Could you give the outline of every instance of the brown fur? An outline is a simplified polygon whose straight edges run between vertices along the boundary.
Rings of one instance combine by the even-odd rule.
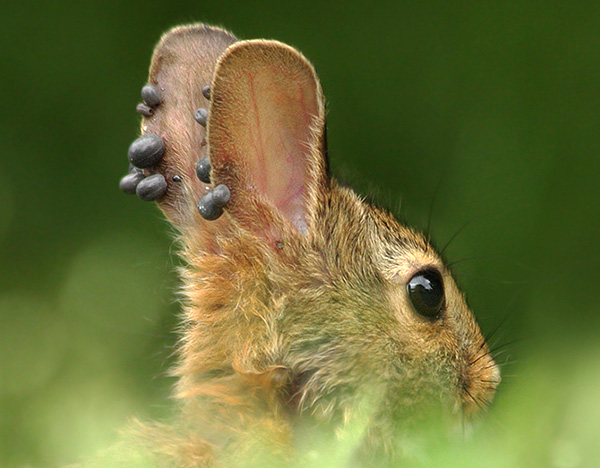
[[[241,466],[277,464],[287,466],[304,455],[302,432],[308,426],[334,438],[360,414],[367,414],[364,433],[356,451],[395,455],[402,450],[402,435],[421,408],[440,405],[462,415],[475,414],[482,403],[490,403],[500,376],[478,327],[447,267],[422,235],[399,223],[388,213],[369,204],[328,176],[325,149],[323,96],[313,67],[295,50],[274,41],[236,41],[225,31],[199,25],[175,29],[163,37],[155,52],[148,81],[161,89],[165,99],[153,117],[145,118],[141,129],[162,135],[168,152],[157,170],[166,175],[170,189],[159,205],[181,234],[182,255],[188,266],[182,271],[185,321],[181,340],[176,397],[182,405],[178,422],[168,426],[148,425],[141,429],[147,450],[156,454],[159,466]],[[427,266],[437,267],[443,275],[447,306],[442,318],[434,322],[413,312],[404,286],[415,272]],[[213,185],[226,182],[233,194],[224,216],[212,224],[199,217],[194,205],[207,188],[195,178],[194,165],[208,147],[213,165]],[[282,122],[299,139],[290,151],[290,171],[267,177],[255,159],[265,157],[261,144],[272,144],[265,135]],[[207,83],[213,83],[207,146],[200,145],[206,131],[192,120],[193,110],[208,104],[199,91]],[[280,195],[289,187],[302,193],[289,204]],[[249,86],[257,83],[268,90],[250,98]],[[260,123],[259,135],[248,133],[251,117]],[[174,173],[184,177],[179,185],[170,181]],[[287,140],[273,150],[275,154],[287,145]]]

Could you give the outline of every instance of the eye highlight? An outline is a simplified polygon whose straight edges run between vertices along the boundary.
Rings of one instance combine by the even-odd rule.
[[[439,318],[445,303],[444,287],[442,278],[437,269],[430,268],[418,272],[413,276],[407,284],[407,292],[413,307],[416,312],[425,317],[432,319]]]

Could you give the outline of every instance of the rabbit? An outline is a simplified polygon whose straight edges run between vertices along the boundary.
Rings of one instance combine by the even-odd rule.
[[[347,466],[402,460],[404,438],[425,409],[437,408],[449,418],[471,419],[493,400],[501,375],[475,320],[444,261],[422,234],[398,222],[390,213],[366,201],[330,176],[327,151],[324,96],[316,72],[308,60],[294,48],[273,40],[238,40],[226,30],[201,24],[176,27],[165,34],[156,47],[137,111],[142,115],[141,136],[129,147],[130,173],[121,180],[121,189],[148,201],[156,201],[177,232],[185,265],[182,269],[183,320],[174,394],[179,412],[172,423],[138,423],[134,431],[141,451],[159,466],[193,467],[218,466],[289,466],[304,461],[357,428]]]

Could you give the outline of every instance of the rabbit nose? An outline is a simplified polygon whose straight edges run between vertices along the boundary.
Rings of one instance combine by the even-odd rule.
[[[487,353],[470,362],[466,369],[463,377],[461,386],[463,407],[465,414],[470,415],[484,410],[491,404],[497,388],[501,380],[500,371],[490,354],[486,352]]]

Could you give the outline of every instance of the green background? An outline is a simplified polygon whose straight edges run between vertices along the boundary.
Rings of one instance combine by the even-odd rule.
[[[430,464],[448,467],[596,467],[600,458],[600,269],[598,241],[599,217],[600,6],[599,2],[519,1],[473,2],[287,2],[179,1],[10,2],[1,7],[0,46],[0,467],[70,463],[111,444],[130,417],[161,417],[169,413],[168,397],[173,381],[167,374],[176,342],[177,308],[174,246],[168,228],[155,206],[121,194],[116,185],[126,170],[126,149],[139,130],[135,111],[153,47],[162,32],[176,24],[197,21],[226,26],[241,38],[275,38],[299,48],[317,67],[328,101],[328,134],[333,172],[363,193],[375,194],[384,204],[395,206],[402,200],[401,216],[410,224],[425,230],[430,215],[432,241],[441,248],[465,223],[469,223],[445,252],[485,333],[502,324],[491,343],[507,344],[498,352],[505,376],[491,414],[469,441],[437,450]]]

